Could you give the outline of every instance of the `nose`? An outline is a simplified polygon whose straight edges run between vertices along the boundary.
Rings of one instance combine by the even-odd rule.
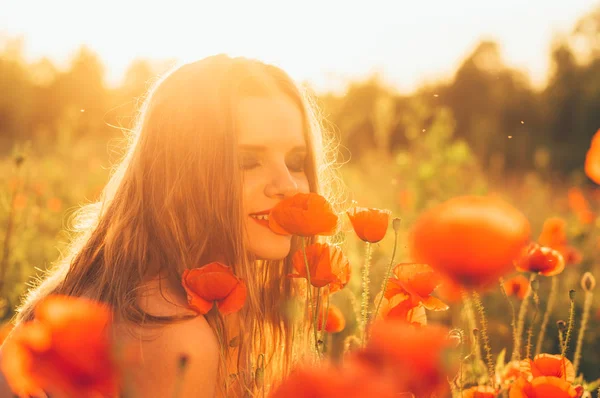
[[[298,184],[289,172],[286,166],[285,170],[283,170],[274,175],[269,183],[265,187],[265,194],[267,197],[278,198],[286,198],[295,195],[298,191]]]

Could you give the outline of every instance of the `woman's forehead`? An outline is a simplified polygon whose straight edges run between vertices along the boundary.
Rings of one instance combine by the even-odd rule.
[[[257,97],[251,96],[242,98],[239,102],[237,108],[237,125],[238,141],[240,146],[295,148],[306,146],[304,134],[304,120],[300,107],[290,98],[284,95],[277,95],[273,96]]]

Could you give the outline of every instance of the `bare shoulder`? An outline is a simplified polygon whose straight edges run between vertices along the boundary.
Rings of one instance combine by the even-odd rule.
[[[162,316],[194,315],[191,319],[158,326],[136,326],[117,324],[117,336],[127,347],[128,352],[135,360],[135,364],[130,366],[132,382],[134,386],[134,396],[157,397],[173,396],[178,376],[178,366],[180,358],[185,355],[188,359],[180,396],[185,397],[214,397],[220,356],[218,340],[204,316],[198,316],[192,311],[188,309],[186,299],[166,286],[154,281],[144,289],[140,299],[140,305],[143,310],[153,315]]]
[[[219,346],[216,336],[206,320],[202,315],[192,319],[154,328],[128,327],[118,326],[118,337],[127,347],[128,356],[134,358],[134,363],[128,367],[134,396],[155,397],[173,396],[179,376],[179,361],[182,356],[187,357],[187,364],[183,379],[179,381],[182,385],[180,396],[185,397],[214,397],[219,363]]]

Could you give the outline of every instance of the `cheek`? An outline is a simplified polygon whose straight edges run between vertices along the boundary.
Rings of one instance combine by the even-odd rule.
[[[245,176],[243,180],[242,186],[243,206],[245,211],[249,211],[252,207],[252,201],[256,200],[257,196],[261,191],[261,179],[256,176]]]

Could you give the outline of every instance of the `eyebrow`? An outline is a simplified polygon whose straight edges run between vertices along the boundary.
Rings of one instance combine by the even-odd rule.
[[[241,145],[239,146],[240,150],[242,150],[259,152],[263,152],[266,151],[267,147],[266,146],[252,145]],[[307,150],[306,146],[302,145],[300,146],[296,146],[290,149],[288,152],[306,152]]]

